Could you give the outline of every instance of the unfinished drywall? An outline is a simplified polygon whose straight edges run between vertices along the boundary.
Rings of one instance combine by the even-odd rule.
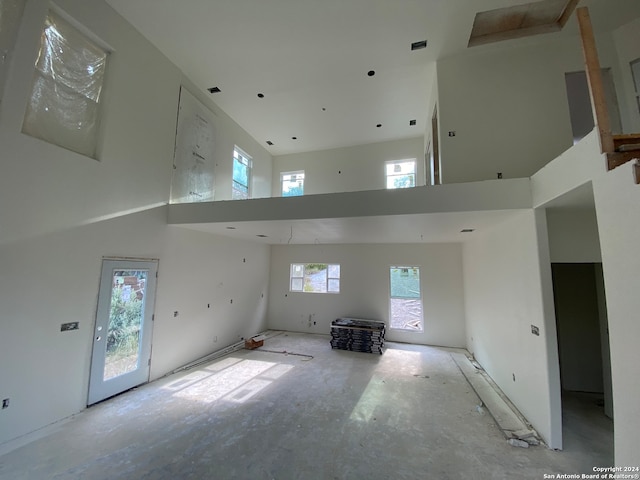
[[[610,340],[613,396],[615,455],[616,465],[633,465],[640,456],[640,449],[636,440],[640,424],[640,384],[637,380],[637,366],[640,362],[640,350],[637,345],[640,334],[640,323],[637,318],[640,307],[640,297],[637,290],[640,265],[637,249],[640,239],[640,186],[634,183],[630,163],[594,179],[594,194],[599,225]]]
[[[365,145],[312,152],[275,156],[273,159],[272,196],[281,196],[280,174],[284,172],[305,170],[304,195],[382,189],[386,187],[384,166],[386,161],[395,160],[416,159],[417,163],[416,185],[425,185],[424,162],[424,139],[422,135],[410,139],[391,141]]]
[[[441,135],[442,178],[445,183],[465,182],[495,178],[499,172],[504,178],[529,177],[572,145],[572,135],[564,77],[565,73],[584,69],[579,37],[566,38],[550,37],[531,44],[520,42],[481,47],[462,55],[438,61],[439,108]],[[620,77],[617,57],[610,35],[597,38],[602,67],[611,67],[616,83]]]
[[[48,0],[27,1],[6,86],[13,93],[2,102],[0,113],[0,160],[3,170],[0,180],[0,375],[0,399],[10,398],[10,407],[0,411],[0,444],[78,412],[86,405],[93,332],[102,256],[158,258],[161,273],[156,300],[162,309],[154,329],[160,347],[153,345],[152,371],[156,376],[179,366],[181,361],[230,345],[238,335],[255,334],[265,322],[264,299],[269,256],[265,247],[188,235],[180,236],[166,225],[177,111],[179,86],[186,83],[181,72],[102,0],[61,0],[57,6],[112,48],[106,81],[99,156],[96,161],[20,133],[42,27],[49,5]],[[219,306],[209,319],[215,327],[205,332],[220,332],[217,343],[202,335],[198,328],[182,329],[164,320],[168,310],[177,306],[188,315],[180,316],[181,326],[207,323],[199,314],[201,286],[224,275],[226,287],[219,292],[240,289],[238,308],[226,309]],[[230,166],[233,144],[247,137],[228,117],[220,115],[221,146],[228,145]],[[250,264],[255,277],[246,280],[246,270],[228,268],[241,254]],[[270,192],[270,157],[264,152],[265,173],[260,175],[266,192]],[[165,259],[170,266],[179,260],[189,261],[189,271],[174,265],[176,276],[163,268]],[[80,330],[60,333],[60,324],[78,320]],[[193,259],[199,254],[208,259],[197,264]],[[209,299],[212,311],[219,298]],[[199,286],[190,290],[189,283]]]
[[[0,244],[160,205],[167,202],[173,150],[180,72],[103,1],[62,1],[58,3],[62,9],[113,49],[109,62],[102,111],[101,129],[97,161],[22,134],[21,129],[25,107],[30,90],[41,31],[49,5],[48,1],[34,0],[26,5],[7,87],[13,93],[3,101],[0,117],[0,139],[4,172],[0,179],[0,215],[3,225],[0,235]]]
[[[329,333],[331,321],[342,316],[389,321],[389,267],[393,265],[420,266],[425,329],[423,333],[409,333],[397,330],[387,330],[387,340],[457,347],[464,346],[465,340],[461,244],[396,244],[390,245],[272,245],[269,304],[267,316],[269,328],[312,333]],[[340,294],[298,293],[289,290],[290,268],[291,263],[339,263],[341,268]]]
[[[637,102],[635,88],[630,65],[631,62],[640,58],[640,18],[635,20],[619,28],[613,32],[613,36],[618,55],[621,74],[620,90],[618,93],[620,103],[629,106],[622,112],[623,120],[623,126],[626,133],[635,133],[640,132],[640,106]]]
[[[552,263],[579,263],[600,262],[601,258],[597,220],[594,208],[576,208],[572,209],[556,208],[547,210],[547,221],[549,236],[549,244]]]
[[[563,390],[582,392],[604,393],[603,377],[603,361],[601,349],[600,320],[596,282],[596,265],[592,263],[553,263],[552,267],[553,277],[553,285],[561,376],[561,383]]]
[[[165,207],[88,225],[76,227],[50,234],[35,237],[0,247],[0,302],[3,306],[0,314],[2,333],[0,339],[0,398],[10,398],[10,408],[0,411],[0,444],[78,412],[86,406],[95,314],[101,267],[101,257],[106,256],[127,256],[143,258],[159,258],[162,248],[162,237],[164,229]],[[79,322],[79,331],[60,332],[60,325],[67,322]]]
[[[153,379],[205,355],[263,331],[266,327],[266,312],[268,293],[270,246],[235,240],[210,234],[169,226],[162,252],[157,296],[151,377]]]
[[[467,338],[468,348],[493,379],[538,431],[553,449],[561,447],[561,427],[558,423],[560,392],[557,365],[555,341],[556,335],[553,317],[545,308],[545,279],[550,288],[550,271],[543,271],[544,247],[538,238],[538,228],[544,228],[544,217],[529,209],[488,231],[476,233],[473,239],[465,243],[463,250]],[[532,326],[539,328],[539,335],[532,334]],[[548,252],[546,261],[548,269]]]
[[[635,440],[640,424],[640,407],[635,399],[640,398],[640,388],[635,367],[640,361],[640,351],[637,347],[637,340],[640,336],[640,326],[636,320],[640,305],[640,298],[636,293],[637,273],[640,268],[640,261],[635,254],[640,236],[640,225],[638,207],[640,200],[640,188],[633,181],[632,164],[628,163],[608,173],[605,168],[605,160],[600,153],[597,135],[593,132],[579,143],[533,176],[532,181],[533,205],[542,205],[588,182],[592,182],[601,249],[610,343],[616,465],[632,465],[640,456],[640,451]]]

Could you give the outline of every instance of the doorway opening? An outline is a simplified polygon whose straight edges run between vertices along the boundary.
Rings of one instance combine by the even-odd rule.
[[[603,461],[613,463],[613,403],[606,299],[597,221],[592,186],[588,183],[568,192],[546,205],[546,214],[555,318],[556,339],[558,348],[558,367],[560,375],[560,395],[561,403],[562,435],[565,450],[574,448],[582,437],[588,438],[589,453]]]

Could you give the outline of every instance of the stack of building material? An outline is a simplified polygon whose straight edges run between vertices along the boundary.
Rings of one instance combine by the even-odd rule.
[[[331,348],[370,353],[383,353],[385,329],[385,323],[379,321],[348,318],[338,318],[331,323]]]

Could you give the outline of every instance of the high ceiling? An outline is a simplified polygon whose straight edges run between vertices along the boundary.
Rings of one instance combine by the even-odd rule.
[[[476,13],[484,11],[528,3],[532,0],[130,0],[107,0],[116,10],[173,61],[202,92],[216,86],[222,91],[210,95],[214,102],[274,155],[372,143],[381,141],[422,136],[427,126],[427,102],[433,86],[436,59],[462,52],[466,49]],[[582,0],[580,4],[590,6],[596,28],[610,28],[612,24],[628,17],[629,9],[638,10],[639,0]],[[411,51],[411,43],[427,40],[427,48]],[[564,30],[576,32],[572,19]]]

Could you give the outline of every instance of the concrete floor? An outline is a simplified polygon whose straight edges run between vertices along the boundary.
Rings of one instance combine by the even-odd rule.
[[[480,401],[445,349],[390,343],[383,356],[330,349],[328,336],[289,333],[267,339],[263,348],[314,356],[310,357],[242,350],[203,366],[164,378],[97,405],[50,430],[48,434],[0,457],[0,479],[47,479],[361,479],[541,479],[545,473],[590,473],[592,466],[612,465],[612,425],[589,398],[566,400],[573,412],[565,415],[565,450],[559,453],[542,446],[525,449],[510,446],[486,410],[476,408]],[[581,419],[586,416],[593,416],[587,427]]]

